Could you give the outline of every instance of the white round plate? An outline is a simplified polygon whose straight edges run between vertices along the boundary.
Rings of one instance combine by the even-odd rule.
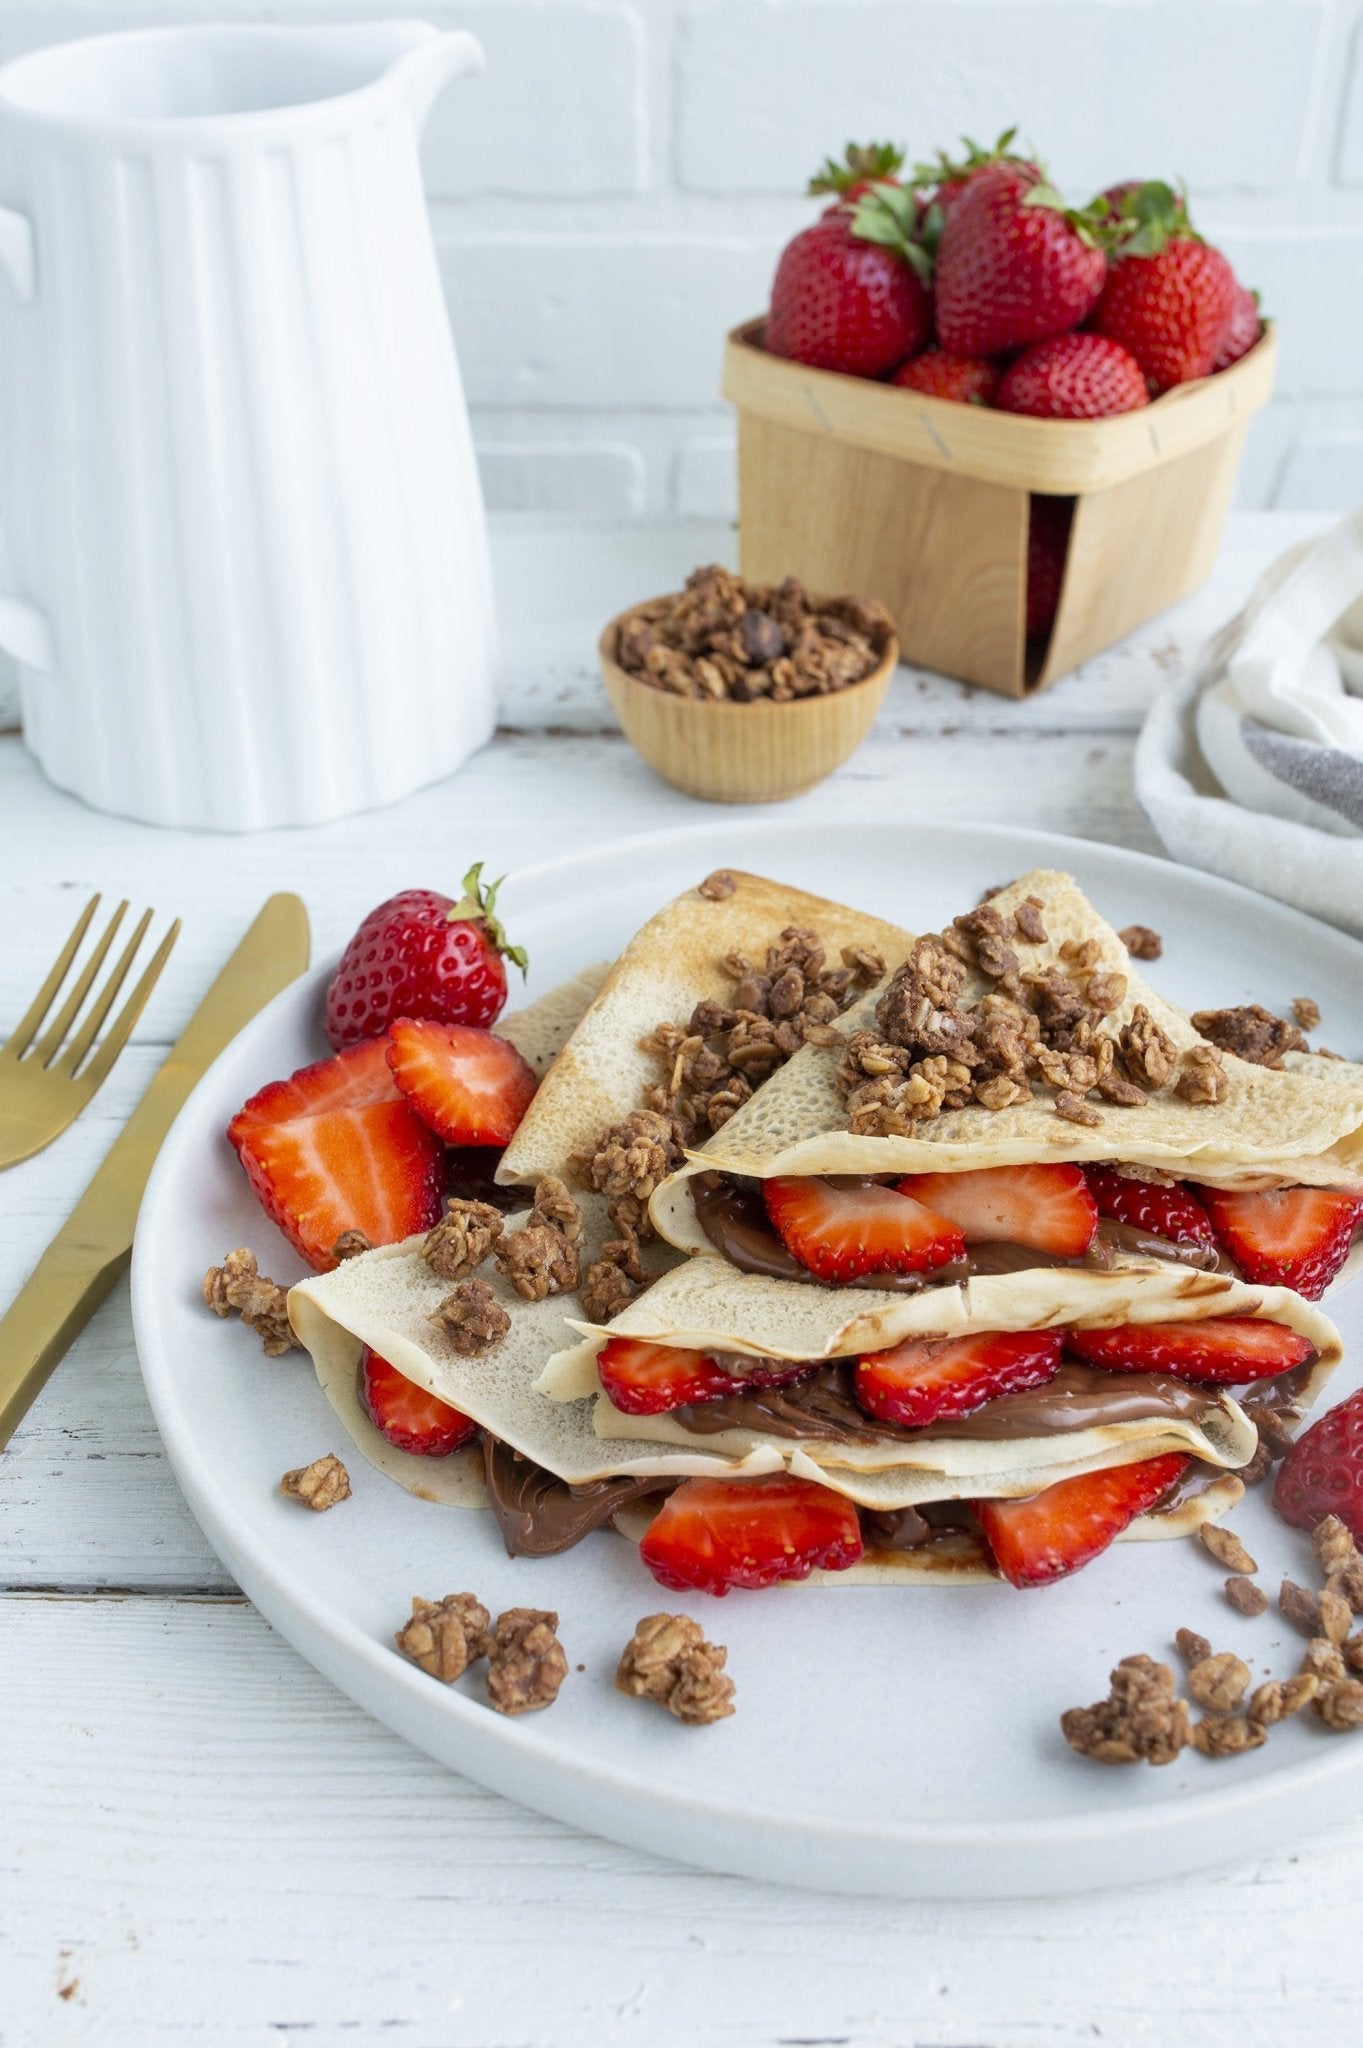
[[[1221,1572],[1196,1543],[1120,1544],[1079,1574],[1044,1590],[796,1588],[685,1599],[658,1589],[627,1542],[606,1530],[557,1560],[507,1559],[490,1516],[413,1499],[353,1451],[302,1357],[268,1361],[240,1326],[208,1317],[198,1292],[203,1271],[239,1243],[257,1248],[265,1271],[289,1280],[298,1262],[257,1209],[223,1134],[230,1115],[254,1089],[326,1051],[318,1024],[327,970],[317,970],[280,996],[243,1031],[197,1087],[166,1142],[143,1203],[133,1268],[134,1324],[149,1396],[180,1485],[214,1549],[273,1626],[353,1700],[436,1759],[511,1797],[600,1835],[719,1870],[812,1887],[930,1897],[1029,1896],[1146,1879],[1256,1852],[1363,1806],[1363,1737],[1335,1737],[1303,1715],[1254,1754],[1215,1763],[1189,1751],[1168,1768],[1103,1769],[1071,1754],[1058,1734],[1061,1709],[1103,1696],[1112,1663],[1136,1651],[1171,1657],[1174,1629],[1187,1625],[1245,1656],[1257,1676],[1295,1670],[1302,1644],[1275,1611],[1247,1621],[1224,1602]],[[1258,1000],[1279,1011],[1298,993],[1321,1003],[1323,1042],[1357,1053],[1363,945],[1228,883],[1123,850],[1000,828],[727,824],[719,812],[703,828],[619,843],[520,872],[503,890],[507,928],[531,950],[531,996],[613,952],[664,902],[720,864],[741,865],[927,930],[1031,866],[1069,868],[1113,924],[1148,923],[1164,934],[1165,954],[1150,977],[1185,1006]],[[469,1588],[495,1612],[515,1603],[557,1609],[571,1674],[551,1711],[505,1720],[486,1707],[476,1673],[450,1688],[433,1682],[392,1648],[411,1600]],[[739,1708],[731,1720],[697,1731],[613,1690],[617,1656],[641,1614],[681,1606],[727,1647]],[[1271,1590],[1284,1572],[1310,1580],[1306,1541],[1274,1518],[1260,1490],[1234,1517]],[[355,1498],[322,1517],[279,1497],[279,1474],[333,1449],[348,1461]],[[1351,1341],[1332,1397],[1356,1385],[1361,1303],[1347,1295],[1329,1305]]]

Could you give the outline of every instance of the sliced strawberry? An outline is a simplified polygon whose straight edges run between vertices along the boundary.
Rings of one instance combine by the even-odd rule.
[[[1285,1454],[1276,1480],[1273,1498],[1278,1513],[1293,1526],[1311,1528],[1328,1514],[1336,1514],[1359,1540],[1363,1540],[1363,1391],[1359,1391],[1326,1412],[1303,1433]]]
[[[1097,1232],[1098,1212],[1081,1167],[1070,1164],[1030,1164],[981,1169],[957,1173],[930,1173],[911,1176],[898,1183],[900,1191],[922,1202],[960,1227],[967,1242],[1004,1241],[1034,1247],[1061,1258],[1078,1257],[1088,1250]]]
[[[1345,1262],[1363,1214],[1363,1198],[1357,1190],[1297,1187],[1241,1193],[1205,1187],[1199,1190],[1217,1238],[1236,1261],[1248,1282],[1287,1286],[1308,1299],[1317,1300]]]
[[[393,1445],[412,1454],[434,1457],[448,1455],[475,1437],[479,1425],[470,1417],[404,1376],[387,1360],[365,1346],[360,1363],[360,1392],[362,1403],[375,1427]]]
[[[1213,1248],[1216,1242],[1208,1212],[1186,1186],[1134,1179],[1106,1167],[1091,1166],[1086,1169],[1087,1182],[1100,1216],[1135,1228],[1173,1243],[1190,1243]]]
[[[814,1367],[804,1361],[785,1369],[760,1367],[740,1379],[723,1370],[702,1351],[619,1337],[608,1340],[597,1359],[598,1371],[605,1392],[616,1409],[629,1414],[659,1414],[685,1404],[715,1400],[742,1387],[771,1387],[790,1383],[808,1375]]]
[[[536,1089],[536,1077],[525,1059],[508,1041],[485,1029],[436,1021],[403,1019],[394,1023],[389,1034],[388,1060],[395,1082],[419,1117],[450,1144],[504,1146],[514,1133]]]
[[[889,1350],[868,1355],[858,1362],[855,1377],[856,1400],[868,1413],[903,1426],[918,1427],[941,1418],[969,1414],[997,1396],[1044,1384],[1059,1371],[1063,1337],[1057,1329],[1037,1332],[981,1332],[946,1340],[910,1339]]]
[[[1225,1384],[1243,1384],[1275,1376],[1305,1362],[1314,1352],[1309,1340],[1287,1326],[1265,1319],[1246,1317],[1209,1317],[1197,1320],[1122,1325],[1106,1328],[1066,1330],[1065,1348],[1090,1363],[1114,1372],[1166,1373],[1180,1378]]]
[[[400,1095],[387,1063],[385,1039],[379,1038],[302,1068],[287,1080],[272,1082],[252,1096],[232,1120],[227,1134],[236,1145],[238,1133],[253,1123],[279,1124],[329,1111],[363,1107],[376,1102],[397,1100]]]
[[[780,1581],[805,1579],[814,1568],[841,1570],[857,1563],[864,1547],[856,1507],[849,1499],[807,1480],[780,1473],[745,1480],[690,1479],[666,1497],[640,1545],[641,1558],[661,1584],[681,1591],[696,1589],[723,1596],[731,1586],[758,1589]]]
[[[1168,1454],[1127,1466],[1108,1468],[1059,1482],[1034,1495],[1016,1500],[981,1500],[972,1504],[1000,1572],[1017,1588],[1047,1584],[1082,1567],[1108,1547],[1137,1516],[1150,1508],[1179,1478],[1190,1460],[1183,1454]]]
[[[844,1185],[818,1178],[777,1177],[761,1183],[768,1216],[789,1251],[804,1267],[829,1283],[840,1284],[885,1271],[917,1272],[937,1267],[964,1255],[964,1239],[957,1226],[895,1190],[872,1183]]]
[[[440,1218],[443,1189],[443,1151],[438,1139],[414,1116],[403,1101],[396,1099],[300,1117],[281,1123],[235,1118],[230,1133],[255,1194],[268,1214],[313,1269],[325,1272],[335,1263],[331,1249],[346,1231],[361,1230],[374,1245],[388,1244],[430,1227]]]

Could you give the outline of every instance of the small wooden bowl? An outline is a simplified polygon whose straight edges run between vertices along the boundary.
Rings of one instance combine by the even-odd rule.
[[[892,635],[876,668],[861,681],[828,694],[775,703],[762,698],[746,703],[684,698],[642,681],[621,668],[615,658],[618,631],[640,606],[613,618],[600,637],[599,654],[605,684],[626,736],[659,776],[686,793],[709,802],[770,803],[800,794],[817,784],[849,757],[870,730],[899,659],[898,640]]]

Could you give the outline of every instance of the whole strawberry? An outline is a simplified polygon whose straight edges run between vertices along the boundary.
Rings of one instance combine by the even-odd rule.
[[[1078,326],[1097,301],[1106,273],[1106,260],[1090,217],[1067,209],[1034,165],[1004,160],[977,170],[947,212],[936,254],[936,325],[940,345],[954,353],[987,356],[1019,348]]]
[[[816,367],[876,378],[925,345],[933,325],[929,259],[916,241],[917,209],[913,194],[888,184],[878,184],[853,206],[841,203],[794,237],[781,255],[773,283],[765,344],[772,353]]]
[[[1289,1524],[1310,1529],[1328,1514],[1336,1514],[1359,1540],[1363,1540],[1363,1390],[1324,1413],[1289,1449],[1279,1470],[1273,1496],[1276,1509]]]
[[[1001,378],[995,402],[1000,410],[1049,419],[1091,419],[1122,413],[1147,405],[1150,400],[1141,368],[1125,348],[1103,335],[1074,331],[1036,344],[1015,360]]]
[[[1246,355],[1259,339],[1261,326],[1258,295],[1247,288],[1237,285],[1232,315],[1220,348],[1212,367],[1214,373],[1226,369]]]
[[[961,154],[954,158],[939,149],[935,161],[914,165],[910,183],[928,193],[927,209],[937,208],[940,216],[936,224],[938,232],[946,214],[978,171],[1000,162],[1023,164],[1032,169],[1038,168],[1031,160],[1017,156],[1011,147],[1017,132],[1015,127],[1002,132],[992,148],[986,148],[968,136],[962,137]]]
[[[508,995],[504,958],[526,971],[526,956],[522,948],[508,945],[494,911],[497,887],[481,883],[482,863],[475,864],[464,878],[462,897],[457,901],[429,889],[403,890],[370,912],[348,945],[327,989],[324,1028],[329,1043],[338,1051],[386,1032],[396,1018],[428,1019],[486,1027],[500,1014]]]
[[[891,384],[942,399],[986,406],[991,404],[999,384],[1000,372],[996,364],[984,358],[956,355],[936,347],[930,347],[899,366],[890,379]]]
[[[1210,374],[1216,364],[1236,307],[1237,282],[1227,258],[1195,234],[1181,198],[1165,183],[1153,181],[1126,192],[1117,205],[1119,237],[1093,326],[1131,352],[1156,393]]]
[[[1073,498],[1036,495],[1030,497],[1029,509],[1025,631],[1030,641],[1049,633],[1057,612],[1063,583],[1074,510]]]

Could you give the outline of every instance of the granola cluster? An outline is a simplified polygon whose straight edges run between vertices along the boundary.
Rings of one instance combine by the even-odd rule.
[[[1363,1629],[1352,1633],[1354,1617],[1363,1613],[1363,1560],[1346,1525],[1331,1514],[1312,1532],[1313,1551],[1326,1583],[1319,1593],[1284,1579],[1278,1603],[1285,1617],[1309,1639],[1296,1674],[1264,1681],[1250,1693],[1251,1673],[1245,1661],[1233,1653],[1215,1652],[1206,1636],[1181,1627],[1175,1644],[1186,1667],[1186,1689],[1200,1716],[1192,1720],[1169,1667],[1143,1655],[1126,1659],[1113,1671],[1110,1697],[1092,1707],[1068,1709],[1060,1718],[1065,1739],[1078,1751],[1102,1763],[1169,1762],[1187,1745],[1212,1759],[1241,1754],[1264,1745],[1269,1728],[1308,1707],[1332,1733],[1363,1727]],[[1241,1543],[1228,1531],[1204,1528],[1200,1533],[1209,1555],[1248,1574],[1258,1568]],[[1249,1577],[1228,1580],[1227,1596],[1243,1613],[1261,1613],[1269,1603]],[[1256,1597],[1244,1606],[1231,1590],[1244,1587]]]
[[[1056,1114],[1076,1124],[1098,1127],[1104,1115],[1092,1098],[1117,1106],[1138,1106],[1167,1084],[1189,1102],[1218,1101],[1228,1085],[1219,1050],[1210,1044],[1188,1049],[1183,1056],[1143,1004],[1120,1027],[1108,1022],[1128,999],[1128,976],[1103,965],[1097,941],[1068,941],[1060,948],[1061,964],[1028,972],[1017,949],[1045,941],[1044,901],[1028,896],[1008,918],[988,898],[941,933],[920,938],[876,1004],[874,1026],[850,1034],[837,1073],[847,1098],[849,1130],[869,1136],[908,1136],[918,1122],[974,1104],[996,1111],[1032,1098],[1039,1082],[1051,1091]],[[990,984],[977,1000],[966,1001],[966,983],[973,968]]]
[[[350,1496],[351,1490],[346,1466],[333,1454],[327,1453],[306,1466],[288,1471],[281,1478],[279,1492],[315,1512],[324,1512]]]
[[[491,1254],[500,1273],[523,1299],[537,1302],[578,1286],[583,1231],[579,1207],[561,1180],[547,1175],[536,1189],[531,1217],[519,1231],[507,1235],[502,1216],[489,1202],[452,1199],[442,1220],[427,1234],[422,1246],[422,1258],[440,1278],[457,1283],[429,1317],[462,1355],[475,1356],[493,1347],[510,1329],[510,1318],[487,1282],[474,1276],[476,1268]]]
[[[540,1709],[553,1703],[568,1671],[566,1656],[557,1637],[558,1615],[552,1612],[515,1607],[500,1614],[493,1625],[488,1609],[471,1593],[462,1591],[433,1602],[413,1597],[411,1618],[394,1638],[399,1651],[431,1676],[446,1684],[462,1677],[474,1662],[487,1658],[487,1697],[496,1712],[513,1715]]]
[[[865,679],[880,663],[895,628],[880,604],[850,596],[815,605],[797,579],[789,578],[778,587],[748,585],[726,569],[712,565],[694,570],[682,592],[649,602],[627,616],[618,629],[614,658],[626,672],[664,691],[686,698],[744,703],[760,699],[779,702],[834,692]]]
[[[209,1268],[203,1281],[203,1299],[219,1318],[236,1312],[244,1323],[259,1334],[266,1357],[277,1357],[300,1345],[289,1324],[286,1306],[288,1290],[259,1273],[256,1256],[247,1248],[239,1248],[228,1253],[221,1267]]]
[[[1193,1013],[1192,1024],[1201,1036],[1217,1047],[1250,1063],[1281,1070],[1285,1052],[1309,1050],[1307,1040],[1300,1028],[1257,1004],[1251,1004],[1218,1010],[1205,1010]]]
[[[734,1714],[734,1684],[724,1671],[727,1650],[706,1640],[699,1625],[687,1616],[659,1613],[642,1617],[623,1653],[616,1674],[616,1687],[626,1695],[654,1699],[685,1725],[705,1725]]]

